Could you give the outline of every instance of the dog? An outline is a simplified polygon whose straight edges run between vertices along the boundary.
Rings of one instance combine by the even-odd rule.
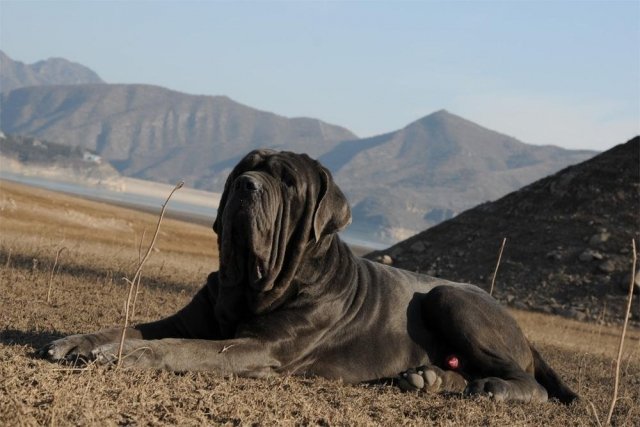
[[[208,371],[223,375],[255,377],[286,374],[319,376],[354,383],[395,377],[402,389],[486,395],[500,401],[543,402],[552,397],[568,404],[578,397],[545,362],[525,337],[516,322],[500,304],[477,286],[449,281],[398,269],[356,257],[337,234],[351,223],[350,205],[326,168],[306,155],[257,149],[244,157],[228,176],[213,228],[218,236],[220,268],[208,276],[206,283],[187,306],[168,318],[127,328],[121,364],[127,366],[184,371]],[[90,334],[73,335],[53,341],[37,352],[52,361],[82,359],[105,363],[116,362],[122,328],[113,328]]]

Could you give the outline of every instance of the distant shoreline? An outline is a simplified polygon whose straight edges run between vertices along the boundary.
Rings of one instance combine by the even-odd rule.
[[[83,185],[78,182],[63,180],[54,180],[32,175],[26,176],[0,171],[0,181],[5,180],[23,185],[46,189],[46,190],[82,198],[88,200],[104,203],[153,214],[159,214],[161,206],[173,187],[171,185],[129,178],[121,178],[124,187],[135,191],[120,191]],[[217,204],[220,194],[186,188],[186,196],[184,191],[176,192],[166,210],[165,217],[195,224],[211,227],[217,213]],[[361,243],[348,242],[353,239],[343,237],[355,254],[360,256],[382,248],[382,245],[365,242]]]

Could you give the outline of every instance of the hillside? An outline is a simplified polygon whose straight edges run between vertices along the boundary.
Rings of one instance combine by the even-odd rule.
[[[106,161],[88,150],[40,140],[34,138],[0,134],[0,156],[1,172],[22,175],[34,175],[62,179],[69,179],[73,181],[81,181],[86,184],[91,183],[98,183],[116,179],[120,176],[116,169]]]
[[[488,290],[502,238],[508,238],[497,277],[495,297],[512,306],[564,315],[581,320],[604,317],[610,320],[620,320],[630,279],[631,259],[631,238],[640,238],[640,136],[578,165],[572,166],[491,203],[484,203],[386,250],[369,254],[368,258],[389,262],[398,267],[449,279],[479,284]],[[640,321],[640,305],[633,304],[632,319],[636,324]]]
[[[20,87],[47,85],[65,85],[99,83],[103,83],[102,79],[92,70],[82,65],[67,60],[62,58],[52,58],[45,60],[39,61],[33,64],[26,64],[22,62],[14,60],[0,50],[0,92],[9,92]]]
[[[343,142],[319,159],[331,169],[353,206],[354,226],[374,230],[382,237],[391,241],[405,238],[483,202],[495,200],[504,195],[538,179],[593,156],[595,152],[582,150],[567,150],[552,146],[537,146],[526,144],[508,136],[492,131],[446,111],[441,110],[410,124],[403,129],[376,137]]]
[[[4,132],[32,136],[94,151],[112,163],[123,175],[169,183],[183,179],[189,186],[209,190],[221,190],[228,173],[241,157],[251,150],[262,146],[307,153],[315,157],[331,149],[341,140],[355,138],[354,134],[343,128],[308,118],[287,118],[248,107],[222,96],[201,96],[189,95],[154,86],[140,85],[81,85],[77,86],[43,86],[18,89],[0,96],[1,113],[0,118]]]

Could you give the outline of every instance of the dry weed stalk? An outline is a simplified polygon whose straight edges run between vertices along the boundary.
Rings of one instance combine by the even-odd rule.
[[[12,253],[12,249],[14,248],[9,248],[9,250],[7,258],[5,265],[5,269],[8,269],[10,265]]]
[[[626,312],[620,339],[618,354],[615,367],[614,384],[612,400],[605,425],[610,425],[617,398],[618,392],[620,369],[625,337],[630,313],[633,294],[636,269],[637,256],[635,239],[632,239],[632,266]]]
[[[139,283],[142,267],[149,257],[155,244],[168,202],[174,193],[185,184],[181,181],[173,188],[162,206],[154,234],[151,242],[144,256],[140,261],[135,273],[133,280],[125,279],[129,285],[129,290],[125,308],[125,318],[118,350],[117,361],[117,367],[120,367],[121,363],[126,331],[129,325],[130,311],[134,289],[136,281]]]
[[[600,427],[602,427],[601,421],[600,420],[596,409],[594,404],[589,400],[587,400],[588,405],[590,406],[593,412],[594,418],[595,416],[596,424]]]
[[[67,249],[65,246],[58,248],[55,259],[49,278],[48,285],[47,297],[46,301],[48,305],[49,304],[51,303],[51,298],[52,284],[55,273],[56,268],[58,263],[59,257],[62,252]]]
[[[506,243],[507,237],[503,238],[496,266],[493,275],[489,294],[492,295],[494,288],[496,278],[502,255]]]
[[[135,292],[133,297],[133,301],[131,311],[131,317],[133,318],[135,315],[135,310],[136,306],[137,298],[140,293],[140,283],[141,275],[139,275],[137,281],[135,285]],[[146,229],[143,229],[142,235],[139,244],[138,249],[139,265],[142,261],[142,247],[146,232]]]

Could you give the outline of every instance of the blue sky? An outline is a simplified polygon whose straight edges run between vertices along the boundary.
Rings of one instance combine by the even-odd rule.
[[[0,1],[0,48],[14,59],[29,63],[51,57],[63,57],[90,67],[109,83],[150,83],[193,94],[226,95],[244,104],[290,117],[309,116],[347,127],[360,136],[369,136],[401,128],[413,121],[442,108],[480,124],[530,143],[603,150],[640,133],[640,1],[435,2],[431,1],[324,2],[102,1]]]

